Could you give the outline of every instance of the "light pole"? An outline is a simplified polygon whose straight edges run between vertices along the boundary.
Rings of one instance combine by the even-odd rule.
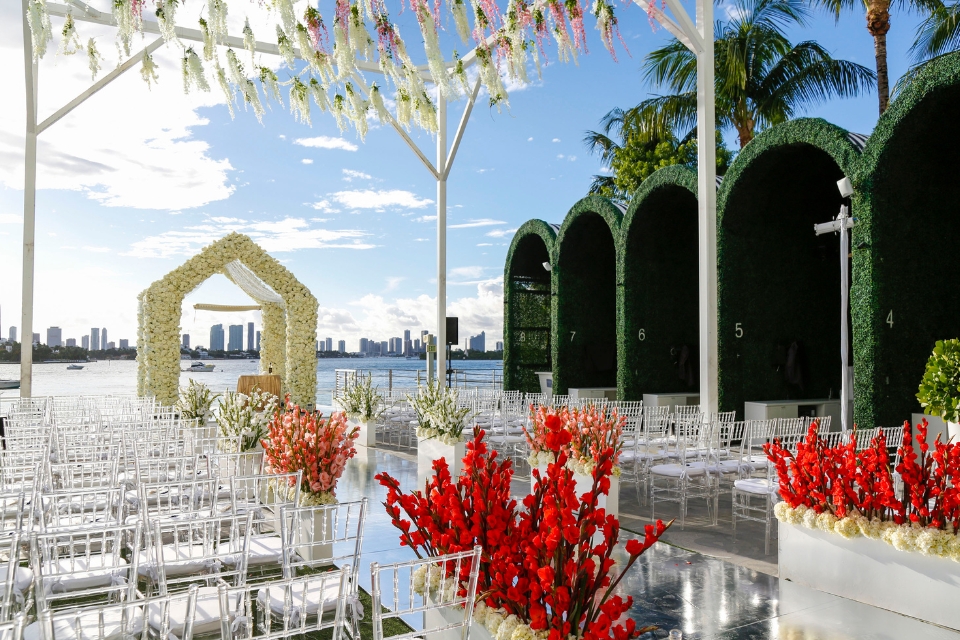
[[[849,337],[848,324],[850,271],[849,264],[849,231],[855,224],[855,219],[849,215],[849,208],[843,204],[836,219],[830,222],[814,225],[815,234],[819,236],[827,233],[840,232],[841,293],[841,359],[842,371],[840,399],[841,403],[841,422],[843,431],[847,431],[850,427],[850,402],[853,385],[849,373],[848,355],[849,347]],[[852,196],[854,191],[849,178],[845,177],[837,182],[839,191],[844,198]]]

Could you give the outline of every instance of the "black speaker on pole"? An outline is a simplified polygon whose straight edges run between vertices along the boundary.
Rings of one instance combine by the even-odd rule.
[[[458,317],[446,317],[446,345],[456,345],[459,343],[458,328]]]

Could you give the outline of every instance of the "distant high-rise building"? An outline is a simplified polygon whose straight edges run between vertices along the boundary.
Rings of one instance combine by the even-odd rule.
[[[116,349],[116,343],[111,341],[106,344],[105,349],[106,350],[111,350]]]
[[[329,352],[329,351],[333,351],[333,342],[332,338],[328,337],[325,340],[325,350]]]
[[[389,352],[389,344],[386,340],[382,342],[380,342],[379,355],[386,356]]]
[[[404,341],[402,354],[406,356],[412,355],[413,349],[413,342],[409,339]]]
[[[181,344],[182,348],[186,349],[190,349],[190,335],[188,334],[183,334]],[[124,341],[121,340],[121,345]]]
[[[108,340],[107,335],[107,329],[102,327],[101,332],[100,340],[101,348],[105,350],[107,349],[107,344]]]
[[[67,347],[76,347],[76,339],[70,338],[65,340],[65,346]]]
[[[253,351],[254,349],[255,334],[254,323],[252,322],[248,322],[247,327],[247,351]]]
[[[411,333],[409,329],[408,330],[404,330],[403,339],[405,341],[407,341],[411,340]]]
[[[17,340],[17,327],[12,325],[9,329],[9,341],[12,342],[16,342]]]
[[[261,344],[261,331],[257,330],[259,331],[256,331],[256,351],[260,352]]]
[[[62,331],[60,327],[54,327],[49,327],[46,332],[46,344],[50,347],[58,347],[62,346]]]
[[[100,337],[100,328],[92,328],[90,335],[90,350],[95,351],[101,350],[100,349],[101,342]]]
[[[217,324],[210,327],[210,351],[224,351],[224,333],[222,324]]]
[[[228,351],[241,351],[243,348],[243,325],[231,325],[229,328],[229,334]]]
[[[344,340],[339,340],[338,343],[338,352],[342,354],[346,354],[346,341]]]
[[[504,348],[504,344],[502,341],[499,341],[495,342],[495,350],[498,351],[502,352]]]
[[[415,353],[419,353],[421,348],[421,343],[419,339],[417,339],[413,341],[413,348]]]
[[[40,334],[38,333],[33,333],[33,344],[36,345],[40,344]]]
[[[119,348],[122,349],[129,349],[129,343],[128,339],[121,339],[119,342]]]
[[[88,335],[84,335],[81,339],[81,347],[84,349],[89,350],[90,342],[90,336]]]
[[[485,352],[485,332],[481,331],[479,335],[470,337],[469,339],[468,346],[469,350],[474,351]]]
[[[359,352],[363,354],[367,353],[368,349],[368,342],[369,342],[367,338],[360,338],[359,343]]]

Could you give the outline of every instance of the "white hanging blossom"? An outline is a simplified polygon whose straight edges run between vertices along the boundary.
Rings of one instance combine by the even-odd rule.
[[[307,28],[302,24],[298,23],[295,30],[297,42],[301,55],[308,63],[313,71],[319,75],[325,82],[333,82],[337,78],[328,55],[315,49],[312,42]]]
[[[210,92],[210,87],[207,81],[200,57],[198,56],[193,47],[189,47],[185,52],[182,62],[182,74],[185,94],[189,93],[191,85],[195,85],[199,89],[206,92]]]
[[[447,98],[457,98],[455,87],[450,84],[439,42],[436,24],[433,16],[429,10],[427,0],[414,0],[414,7],[423,37],[425,51],[431,75],[441,95]]]
[[[302,123],[311,124],[309,98],[307,86],[297,77],[293,76],[292,83],[289,94],[290,109],[296,120]]]
[[[46,8],[46,4],[45,0],[31,0],[28,6],[27,17],[29,27],[31,31],[33,48],[33,55],[35,59],[42,58],[46,51],[48,44],[52,38],[52,29]]]
[[[482,46],[478,46],[476,52],[479,71],[481,82],[489,94],[490,106],[496,106],[500,109],[502,103],[509,104],[506,90],[503,86],[501,78],[492,60],[491,52]]]
[[[286,32],[291,32],[295,27],[297,20],[294,8],[294,0],[273,0],[272,4],[280,17],[283,28]]]
[[[310,93],[321,112],[325,112],[331,109],[331,105],[328,97],[326,88],[315,78],[311,78],[309,86]]]
[[[278,76],[269,67],[261,66],[258,68],[260,81],[264,88],[264,93],[267,98],[275,100],[282,106],[282,102],[279,85]]]
[[[464,95],[471,95],[471,90],[470,85],[463,62],[454,50],[454,58],[455,64],[453,72],[453,76],[459,84],[460,88],[463,92]]]
[[[241,86],[246,78],[243,67],[232,48],[228,48],[226,53],[227,65],[230,76],[230,81],[236,85]]]
[[[367,60],[371,58],[374,48],[374,41],[370,36],[365,23],[362,12],[358,3],[351,6],[349,30],[349,41],[351,49],[355,56]]]
[[[226,0],[208,0],[208,26],[214,41],[219,44],[224,42],[228,35],[228,27],[227,23],[228,9]]]
[[[215,61],[215,73],[217,81],[226,98],[227,105],[232,120],[235,116],[234,107],[235,97],[235,93],[228,80],[224,69],[220,66],[219,61]]]
[[[89,37],[86,49],[88,61],[88,67],[91,72],[92,80],[95,80],[98,73],[101,69],[102,58],[96,46],[95,40]]]
[[[414,98],[414,111],[417,118],[417,123],[419,127],[429,133],[434,134],[438,131],[438,124],[436,106],[425,91],[419,96]]]
[[[407,89],[402,86],[398,88],[396,97],[397,107],[397,119],[400,124],[409,131],[412,119],[412,112],[413,102]]]
[[[347,117],[354,125],[361,140],[364,140],[368,130],[368,124],[366,116],[369,105],[358,91],[356,91],[351,83],[347,82],[345,85],[348,106],[347,111]]]
[[[199,24],[203,39],[203,59],[209,62],[213,60],[216,54],[216,48],[213,34],[210,29],[208,22],[202,17],[199,20]]]
[[[284,60],[288,67],[293,68],[295,65],[295,54],[292,42],[278,23],[277,28],[277,42],[280,55]]]
[[[160,32],[165,42],[179,42],[175,32],[175,15],[178,4],[178,0],[163,0],[157,3],[156,16]]]
[[[380,123],[383,124],[390,122],[391,118],[385,104],[379,88],[377,84],[373,83],[370,88],[369,93],[369,100],[377,116]]]
[[[470,29],[466,3],[462,0],[453,0],[452,4],[448,1],[448,5],[454,19],[456,30],[462,42],[469,43],[470,39]]]
[[[334,97],[331,110],[340,132],[344,132],[347,127],[346,123],[345,104],[345,99],[341,94],[337,93]]]
[[[265,110],[260,99],[256,84],[250,79],[244,78],[240,86],[242,92],[246,103],[251,106],[258,121],[262,124],[262,120]]]
[[[333,56],[337,71],[336,81],[350,76],[353,72],[357,71],[356,66],[356,59],[347,40],[347,36],[343,26],[338,20],[334,25],[334,37]]]
[[[243,30],[243,38],[244,48],[250,53],[251,65],[255,64],[256,42],[252,29],[250,26],[249,19],[245,17],[245,22]]]
[[[67,14],[61,34],[61,40],[58,52],[59,55],[72,55],[83,49],[83,45],[76,30],[75,23],[71,13]]]
[[[148,86],[148,88],[152,88],[152,83],[158,82],[157,66],[152,57],[149,53],[145,52],[144,51],[141,69],[141,76]]]
[[[126,56],[130,56],[130,51],[133,35],[140,27],[140,22],[136,13],[133,8],[131,0],[114,0],[113,5],[113,16],[116,21],[118,29],[117,37],[118,41],[118,46]]]

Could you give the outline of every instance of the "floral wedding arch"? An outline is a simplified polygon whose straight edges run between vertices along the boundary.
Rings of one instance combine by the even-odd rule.
[[[263,320],[260,366],[262,373],[271,369],[283,378],[283,387],[300,406],[314,403],[316,392],[316,353],[315,348],[318,307],[317,299],[288,270],[244,234],[232,233],[210,245],[140,293],[138,297],[138,395],[154,395],[163,405],[171,405],[177,400],[180,371],[180,316],[184,297],[213,275],[221,273],[241,288],[261,306]]]

